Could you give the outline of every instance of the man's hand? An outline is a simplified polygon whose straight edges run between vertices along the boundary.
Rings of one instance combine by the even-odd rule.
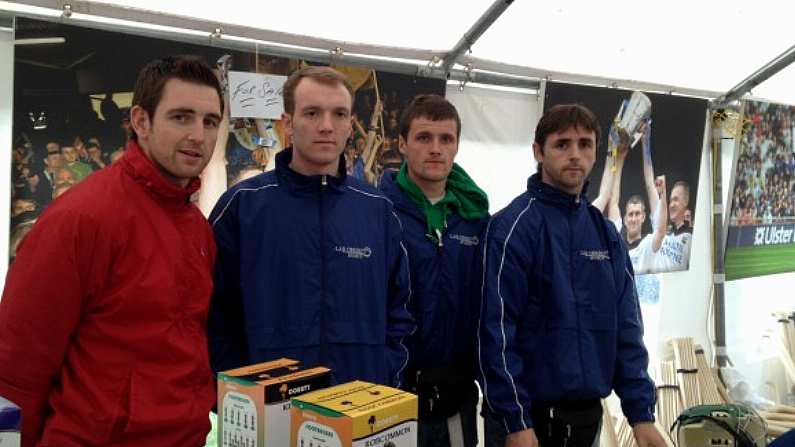
[[[665,175],[660,175],[655,180],[655,186],[657,193],[658,197],[662,200],[666,198],[667,189],[666,183],[666,179]]]
[[[505,447],[539,447],[538,441],[535,434],[533,428],[513,433],[507,435],[505,443]]]
[[[626,131],[616,126],[611,126],[608,141],[608,150],[613,156],[625,159],[628,154],[630,145],[630,138]]]
[[[660,433],[657,429],[654,423],[648,422],[644,423],[638,423],[633,426],[633,433],[639,447],[667,447],[667,444]]]

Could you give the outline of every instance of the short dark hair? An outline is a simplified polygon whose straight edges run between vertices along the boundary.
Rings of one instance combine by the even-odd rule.
[[[454,120],[456,124],[457,139],[460,139],[461,127],[461,121],[455,106],[442,96],[435,94],[423,94],[415,97],[401,114],[399,128],[399,132],[403,139],[407,141],[411,123],[415,119],[424,117],[433,121]]]
[[[685,205],[689,205],[690,199],[690,188],[689,183],[683,180],[680,180],[675,182],[673,186],[671,191],[678,186],[682,188],[684,192],[684,196],[686,204]]]
[[[223,116],[224,105],[223,94],[219,81],[206,61],[199,57],[193,56],[170,56],[162,59],[157,59],[150,62],[140,71],[136,82],[132,104],[140,106],[149,115],[150,119],[154,117],[156,109],[162,98],[164,87],[168,80],[174,78],[214,88],[218,94],[221,112]],[[131,138],[137,142],[137,136],[133,128]]]
[[[626,213],[626,209],[629,205],[634,204],[640,204],[642,207],[645,214],[646,209],[646,206],[644,201],[642,198],[639,194],[632,194],[627,200],[625,207],[625,215]]]
[[[548,136],[553,133],[563,131],[573,127],[580,127],[586,130],[595,132],[597,147],[601,137],[601,130],[597,119],[594,113],[586,107],[580,104],[560,104],[552,107],[542,116],[537,125],[535,133],[535,141],[543,150],[544,144]]]
[[[324,66],[308,66],[295,71],[290,75],[283,86],[282,93],[285,113],[289,114],[293,114],[295,110],[295,91],[298,85],[303,78],[310,78],[318,82],[325,84],[340,84],[344,86],[349,93],[351,100],[351,105],[353,105],[355,95],[353,87],[348,78],[340,72],[330,67]]]

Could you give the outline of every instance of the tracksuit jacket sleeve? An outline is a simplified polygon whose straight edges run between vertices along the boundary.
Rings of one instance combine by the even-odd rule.
[[[407,339],[417,328],[408,308],[412,293],[412,287],[410,275],[408,253],[402,240],[402,234],[399,220],[390,207],[388,252],[389,256],[389,282],[386,337],[387,363],[390,373],[391,386],[400,387],[403,382],[403,375],[409,360],[409,353],[406,343]]]
[[[47,411],[47,402],[52,389],[60,379],[71,340],[77,330],[84,312],[90,311],[95,296],[108,272],[102,267],[110,266],[111,252],[109,243],[95,244],[101,238],[112,238],[90,220],[72,211],[51,210],[43,215],[19,247],[18,254],[9,270],[0,306],[0,394],[22,408],[22,445],[34,445],[40,436]]]
[[[524,375],[523,370],[531,366],[525,364],[524,357],[517,349],[520,337],[520,321],[525,318],[526,304],[528,297],[528,277],[529,261],[525,259],[528,250],[522,247],[508,236],[496,235],[493,220],[487,226],[483,250],[483,270],[482,295],[478,334],[478,353],[482,387],[487,404],[510,433],[532,428],[530,412],[530,397],[526,388],[518,379]]]
[[[647,351],[643,342],[643,329],[641,313],[634,281],[634,274],[629,256],[623,248],[617,251],[623,255],[624,260],[619,264],[619,268],[623,267],[623,271],[619,272],[618,288],[621,292],[618,303],[618,329],[616,362],[613,386],[621,401],[622,409],[630,424],[654,421],[654,412],[656,400],[656,392],[654,384],[647,372],[649,359]]]
[[[219,201],[209,217],[209,221],[213,229],[217,248],[217,254],[214,272],[214,286],[208,318],[208,338],[211,367],[214,372],[223,371],[248,364],[247,343],[242,297],[240,287],[240,247],[238,217],[235,196],[228,191]]]

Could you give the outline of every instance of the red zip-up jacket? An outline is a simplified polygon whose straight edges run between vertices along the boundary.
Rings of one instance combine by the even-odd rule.
[[[212,287],[211,270],[215,256],[213,236],[206,220],[188,197],[199,188],[198,178],[182,189],[169,182],[135,143],[130,142],[120,162],[93,174],[49,205],[22,243],[8,274],[0,306],[0,394],[23,408],[23,446],[202,446],[210,426],[208,415],[215,399],[207,348],[206,320]]]

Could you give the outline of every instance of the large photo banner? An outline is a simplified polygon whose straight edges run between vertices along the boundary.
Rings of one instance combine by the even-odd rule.
[[[726,276],[728,280],[795,271],[795,145],[793,138],[795,119],[795,107],[756,101],[745,101],[743,115],[746,123],[741,137],[731,201],[731,212],[728,232],[725,265]]]
[[[71,26],[58,23],[17,18],[15,31],[17,39],[47,38],[43,44],[19,45],[15,48],[10,257],[14,257],[16,247],[44,209],[72,186],[122,157],[129,133],[129,113],[134,83],[141,68],[153,59],[174,55],[189,54],[203,57],[219,71],[228,86],[232,114],[227,124],[223,122],[216,150],[225,150],[221,168],[224,174],[209,181],[203,177],[203,187],[220,182],[221,192],[241,180],[274,168],[275,154],[290,144],[279,119],[282,110],[281,87],[288,74],[310,62],[152,38]],[[375,71],[367,67],[335,66],[349,77],[355,89],[354,114],[354,131],[345,151],[348,173],[376,185],[384,171],[399,168],[403,158],[398,150],[398,122],[401,111],[415,95],[423,93],[445,94],[445,81]]]
[[[658,302],[659,286],[653,274],[644,280],[643,274],[688,270],[692,240],[692,224],[696,207],[698,176],[703,145],[707,103],[703,100],[667,95],[550,82],[546,84],[544,110],[557,104],[580,103],[591,109],[600,121],[602,136],[587,191],[589,199],[617,228],[627,244],[638,281],[639,294],[644,303]]]

